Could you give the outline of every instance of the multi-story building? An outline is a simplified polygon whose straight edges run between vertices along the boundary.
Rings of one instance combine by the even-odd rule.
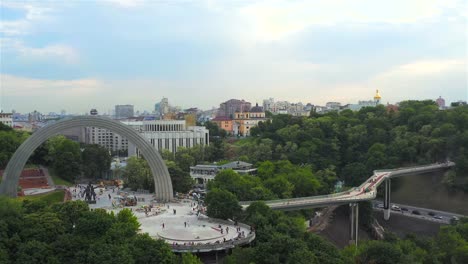
[[[235,113],[238,112],[247,112],[249,111],[251,107],[251,103],[250,102],[246,102],[245,100],[232,99],[220,104],[220,106],[217,117],[218,116],[224,116],[232,119],[233,118]]]
[[[438,99],[436,99],[437,106],[438,105],[440,110],[442,110],[446,108],[445,101],[440,95]]]
[[[231,169],[240,174],[250,174],[248,175],[256,174],[257,169],[253,168],[252,164],[240,161],[235,161],[230,163],[222,165],[198,165],[190,167],[190,176],[198,182],[198,183],[206,185],[207,182],[214,179],[217,174],[221,171],[227,169]]]
[[[155,113],[159,115],[161,117],[169,113],[170,108],[168,100],[168,98],[163,97],[160,102],[155,104]]]
[[[34,112],[29,113],[28,116],[28,121],[32,123],[33,122],[39,122],[43,119],[43,115],[39,112],[35,110],[34,111]]]
[[[12,113],[7,113],[1,112],[0,115],[0,123],[2,123],[10,127],[13,127],[13,120]]]
[[[263,105],[264,111],[268,111],[272,113],[273,114],[287,114],[295,116],[307,116],[309,115],[311,110],[312,110],[312,106],[309,102],[305,107],[301,102],[297,103],[291,103],[287,101],[279,101],[275,102],[273,98],[271,98],[263,100]]]
[[[158,150],[166,149],[172,152],[176,152],[178,147],[185,147],[189,148],[198,145],[209,145],[209,131],[205,127],[197,126],[187,126],[185,120],[127,120],[121,122],[137,131],[144,137]],[[123,137],[109,130],[95,127],[88,127],[86,130],[86,143],[91,144],[97,144],[103,146],[112,151],[123,150],[128,150],[128,156],[140,154],[134,144]]]
[[[135,116],[134,115],[134,106],[132,105],[116,105],[115,108],[115,118],[118,119],[123,119],[127,118]]]
[[[233,129],[232,134],[240,136],[250,136],[250,132],[251,128],[257,126],[259,122],[268,120],[265,116],[265,112],[264,112],[262,107],[261,107],[256,104],[256,106],[252,108],[247,112],[235,112],[235,116],[233,122]]]
[[[217,124],[219,128],[224,130],[229,134],[231,134],[233,131],[233,120],[227,117],[223,116],[218,116],[211,120],[211,122],[213,122]]]
[[[340,102],[327,102],[325,106],[327,109],[332,110],[340,110],[341,104]]]
[[[90,144],[97,144],[106,148],[111,151],[125,150],[128,149],[128,140],[125,138],[109,130],[101,128],[95,127],[85,127],[85,143]]]
[[[162,150],[165,149],[175,153],[179,147],[185,147],[189,148],[198,145],[209,145],[209,130],[201,126],[186,126],[186,120],[154,120],[150,121],[136,121],[122,122],[131,127],[140,133],[158,150]],[[128,150],[130,155],[138,154],[138,151],[134,145],[129,141]]]
[[[358,104],[350,104],[346,105],[343,107],[341,107],[341,110],[348,109],[352,110],[353,111],[359,111],[361,108],[366,107],[374,107],[380,104],[381,98],[380,93],[379,95],[379,90],[376,90],[376,93],[374,97],[374,100],[363,100],[358,102]]]

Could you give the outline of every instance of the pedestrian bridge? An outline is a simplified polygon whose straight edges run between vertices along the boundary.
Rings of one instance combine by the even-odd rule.
[[[375,170],[373,175],[360,185],[347,191],[326,195],[296,198],[287,199],[271,200],[265,201],[266,205],[275,210],[295,210],[322,207],[333,205],[349,204],[376,199],[377,187],[385,181],[386,183],[386,198],[388,194],[387,202],[389,204],[390,190],[390,179],[393,178],[402,176],[420,174],[449,168],[455,166],[455,162],[446,162],[444,163],[438,163],[420,166],[408,167],[395,169],[381,170]],[[243,209],[247,208],[253,201],[246,201],[240,203]],[[388,209],[388,205],[386,205],[384,209]]]

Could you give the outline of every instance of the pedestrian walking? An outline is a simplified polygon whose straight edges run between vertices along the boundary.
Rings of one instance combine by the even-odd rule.
[[[108,194],[109,200],[111,200],[111,196],[112,195]]]
[[[184,222],[185,229],[187,226],[187,222]]]
[[[165,228],[165,224],[163,222],[162,224],[162,228],[164,229]]]

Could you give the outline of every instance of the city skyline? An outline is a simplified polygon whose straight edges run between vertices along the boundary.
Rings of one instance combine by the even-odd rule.
[[[448,102],[468,99],[466,24],[468,6],[462,1],[393,1],[389,3],[358,1],[337,4],[333,1],[199,1],[131,1],[120,0],[96,2],[35,2],[1,1],[1,20],[0,107],[5,111],[30,112],[34,110],[49,112],[65,109],[70,113],[87,112],[94,107],[104,112],[119,104],[133,104],[136,109],[149,110],[163,97],[168,97],[174,105],[210,109],[231,98],[244,99],[254,104],[269,98],[322,105],[330,101],[338,101],[344,104],[371,99],[376,89],[381,91],[383,104],[407,100],[437,99],[440,95]]]

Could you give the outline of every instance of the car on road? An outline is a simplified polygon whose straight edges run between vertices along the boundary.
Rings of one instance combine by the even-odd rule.
[[[404,211],[409,211],[408,208],[402,207],[401,210]]]
[[[434,217],[435,215],[435,213],[433,212],[428,212],[428,216],[429,215]]]
[[[421,213],[417,210],[413,210],[412,213],[413,214],[417,215],[421,215]]]
[[[436,219],[442,220],[444,218],[442,216],[438,215],[436,215],[432,216]]]
[[[451,220],[455,221],[459,221],[459,217],[455,216],[453,216],[452,215]]]
[[[401,208],[400,207],[396,205],[392,205],[391,208],[391,210],[396,211],[401,211]]]
[[[377,206],[379,208],[384,208],[384,204],[382,203],[378,203]]]

